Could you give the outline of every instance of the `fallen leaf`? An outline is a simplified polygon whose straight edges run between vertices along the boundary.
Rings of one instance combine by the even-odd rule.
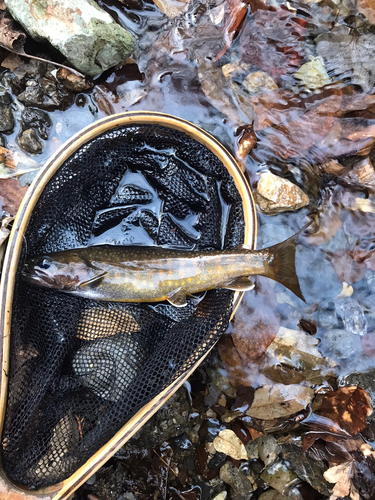
[[[154,0],[155,5],[165,14],[171,19],[173,19],[177,16],[183,13],[188,7],[191,0]]]
[[[357,0],[356,5],[357,10],[365,16],[371,24],[375,24],[375,4],[374,0]]]
[[[215,60],[219,60],[225,53],[230,46],[233,40],[237,34],[243,21],[248,9],[247,3],[241,0],[224,0],[224,7],[223,11],[224,19],[222,30],[224,37],[224,46],[220,52],[216,55]]]
[[[337,275],[341,282],[352,283],[359,281],[363,278],[367,269],[365,262],[357,262],[353,257],[350,250],[343,249],[335,252],[331,259],[332,264],[335,270]]]
[[[12,170],[16,168],[16,165],[12,157],[13,156],[13,152],[4,147],[0,147],[0,164],[1,164],[6,168],[12,169]]]
[[[276,384],[272,386],[264,386],[256,390],[254,396],[254,401],[246,413],[248,416],[265,420],[271,420],[277,418],[289,416],[294,414],[307,407],[311,400],[314,394],[314,390],[308,387],[297,385],[290,385]]]
[[[249,125],[240,130],[239,135],[237,151],[237,156],[241,159],[245,158],[254,148],[257,142],[257,137],[254,131],[253,125]]]
[[[323,474],[326,480],[331,483],[336,483],[331,495],[330,500],[335,500],[340,497],[345,497],[350,494],[351,486],[351,480],[354,474],[355,470],[355,463],[353,459],[352,461],[346,462],[330,468]]]
[[[277,83],[281,83],[283,76],[296,70],[302,64],[304,57],[304,38],[308,21],[304,19],[296,17],[294,10],[288,10],[287,6],[282,5],[271,10],[256,10],[243,28],[239,38],[241,48],[242,60],[247,63],[253,64],[263,71],[267,72]]]
[[[334,376],[333,369],[336,363],[324,357],[320,352],[317,347],[319,343],[318,339],[301,331],[289,329],[282,327],[278,331],[277,335],[264,354],[268,357],[270,365],[281,364],[293,368],[301,374],[303,380],[308,380],[315,384],[321,384],[324,379]]]
[[[218,434],[214,439],[213,444],[217,452],[224,453],[229,456],[236,460],[247,460],[248,456],[244,445],[242,442],[233,431],[229,429],[225,429]]]
[[[322,439],[328,441],[344,440],[356,435],[367,426],[366,418],[373,413],[370,397],[363,389],[356,386],[341,387],[338,391],[329,392],[325,394],[318,394],[314,400],[312,407],[312,412],[303,424],[309,428],[303,438],[303,446],[305,451],[318,439]]]
[[[11,53],[2,61],[1,66],[7,69],[9,69],[13,72],[22,62],[21,58],[16,54],[12,53]]]
[[[0,179],[0,205],[2,209],[8,212],[11,216],[15,215],[24,196],[28,189],[28,186],[22,186],[18,180],[7,178],[9,179]]]
[[[14,221],[14,217],[4,217],[1,222],[0,235],[0,247],[8,237],[10,233],[10,230],[9,225]]]
[[[253,107],[246,97],[247,96],[235,87],[231,87],[225,78],[221,68],[211,61],[208,60],[203,54],[197,53],[198,70],[198,74],[203,92],[214,107],[227,116],[230,121],[237,125],[241,125],[245,126],[250,123],[254,122],[255,116]]]

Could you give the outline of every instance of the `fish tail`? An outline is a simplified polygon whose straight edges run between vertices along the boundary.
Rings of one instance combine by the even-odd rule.
[[[306,302],[301,290],[296,272],[295,265],[296,241],[299,236],[311,223],[311,221],[297,233],[288,239],[267,249],[269,257],[265,265],[265,271],[264,275],[280,283],[294,293],[299,298]]]

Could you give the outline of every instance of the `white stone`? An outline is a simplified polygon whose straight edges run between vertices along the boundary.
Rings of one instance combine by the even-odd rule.
[[[307,196],[298,186],[287,180],[275,175],[270,172],[262,172],[260,176],[255,194],[256,202],[263,213],[272,215],[284,212],[297,210],[309,204],[309,201]]]

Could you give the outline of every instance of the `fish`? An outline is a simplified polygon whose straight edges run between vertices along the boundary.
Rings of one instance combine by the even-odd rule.
[[[77,248],[48,254],[31,258],[26,261],[21,273],[22,279],[30,284],[69,293],[73,295],[99,301],[124,302],[153,302],[168,301],[176,307],[185,307],[188,295],[216,288],[223,288],[239,291],[251,290],[254,285],[250,278],[256,275],[270,278],[282,284],[300,298],[304,300],[297,277],[295,266],[296,239],[306,226],[297,233],[283,242],[261,250],[254,250],[244,244],[233,249],[201,251],[187,251],[153,246],[147,247],[100,245]]]

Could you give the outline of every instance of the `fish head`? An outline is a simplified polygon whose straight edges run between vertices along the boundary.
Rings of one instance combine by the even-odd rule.
[[[74,259],[66,259],[61,254],[57,257],[52,254],[30,258],[25,264],[21,274],[23,280],[29,283],[47,288],[68,291],[73,291],[79,288],[81,284],[86,282],[92,278],[95,272],[90,266],[83,262],[75,262]]]

